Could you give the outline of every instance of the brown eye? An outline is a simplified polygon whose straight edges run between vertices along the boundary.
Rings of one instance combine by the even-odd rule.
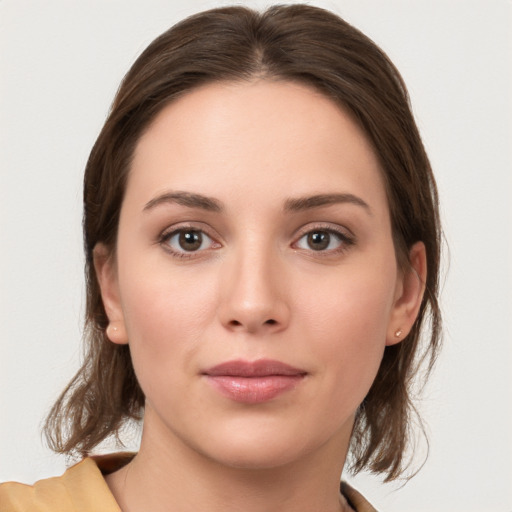
[[[186,251],[196,251],[200,249],[203,241],[203,237],[201,231],[195,231],[192,230],[188,231],[180,231],[178,235],[178,241],[180,248]]]
[[[203,231],[195,229],[184,228],[182,229],[178,229],[164,236],[162,240],[163,244],[167,245],[170,250],[177,255],[202,251],[216,246],[215,242],[205,233]]]
[[[327,249],[329,247],[331,240],[331,234],[325,231],[316,231],[307,234],[307,244],[312,250],[319,251]]]
[[[329,254],[334,254],[344,250],[345,249],[354,244],[354,239],[333,229],[312,229],[301,236],[294,245],[297,248],[308,251],[323,252]]]

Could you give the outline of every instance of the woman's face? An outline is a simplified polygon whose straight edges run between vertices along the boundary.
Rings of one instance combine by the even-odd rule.
[[[135,371],[147,400],[143,443],[179,447],[232,467],[272,467],[325,451],[339,458],[348,443],[356,409],[371,387],[386,345],[398,341],[393,333],[404,326],[404,280],[397,268],[385,189],[375,154],[357,125],[329,99],[304,86],[285,82],[258,81],[251,83],[219,83],[198,89],[165,107],[137,144],[121,212],[115,260],[102,258],[102,247],[96,249],[96,264],[111,325],[107,333],[114,343],[129,343]]]

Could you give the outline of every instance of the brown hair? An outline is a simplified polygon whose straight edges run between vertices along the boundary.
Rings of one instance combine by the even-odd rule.
[[[437,300],[440,252],[440,229],[436,188],[430,165],[411,112],[406,88],[398,72],[385,54],[367,37],[334,14],[319,8],[302,5],[274,6],[262,13],[242,7],[219,8],[197,14],[179,23],[152,42],[136,61],[123,80],[105,124],[90,154],[84,177],[84,232],[87,296],[85,333],[86,351],[83,365],[53,407],[44,427],[51,448],[62,453],[87,453],[108,436],[117,434],[127,419],[142,417],[144,396],[135,376],[128,347],[110,343],[105,334],[108,321],[102,302],[93,263],[93,248],[100,242],[115,250],[118,222],[131,160],[137,141],[163,107],[181,95],[204,84],[213,82],[250,80],[258,77],[304,83],[320,91],[350,113],[366,134],[379,158],[387,189],[397,261],[402,269],[408,266],[408,250],[417,241],[425,242],[427,257],[426,291],[417,319],[409,335],[400,343],[387,347],[374,383],[357,412],[351,444],[351,468],[356,472],[365,469],[384,474],[387,480],[395,479],[403,472],[406,460],[404,456],[410,437],[411,413],[415,412],[411,398],[411,383],[421,362],[426,362],[427,373],[432,369],[440,339],[440,314]],[[420,332],[429,319],[430,337],[420,344]]]

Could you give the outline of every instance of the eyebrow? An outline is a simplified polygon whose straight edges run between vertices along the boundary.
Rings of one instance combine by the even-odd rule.
[[[337,194],[324,194],[288,199],[285,203],[285,211],[296,212],[330,205],[347,203],[362,207],[371,215],[373,213],[371,207],[364,200],[357,196],[349,193],[339,193]]]
[[[362,199],[355,195],[347,193],[338,193],[336,194],[321,194],[296,198],[290,198],[285,201],[284,210],[290,212],[297,212],[327,206],[334,204],[352,204],[362,207],[370,214],[372,214],[372,210],[368,204]],[[143,211],[147,211],[163,204],[177,204],[191,208],[197,208],[218,213],[224,210],[221,202],[214,198],[195,193],[180,191],[172,191],[160,195],[152,199],[144,206]]]
[[[179,191],[175,191],[162,194],[152,199],[144,206],[143,211],[147,211],[163,204],[175,203],[190,208],[197,208],[213,212],[221,212],[223,208],[220,202],[213,198],[199,194]]]

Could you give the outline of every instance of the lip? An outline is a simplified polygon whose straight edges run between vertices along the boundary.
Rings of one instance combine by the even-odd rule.
[[[275,360],[262,359],[252,362],[241,360],[228,361],[210,368],[202,373],[213,387],[224,396],[234,401],[249,404],[255,404],[269,401],[284,393],[293,390],[303,379],[307,375],[306,371]]]

